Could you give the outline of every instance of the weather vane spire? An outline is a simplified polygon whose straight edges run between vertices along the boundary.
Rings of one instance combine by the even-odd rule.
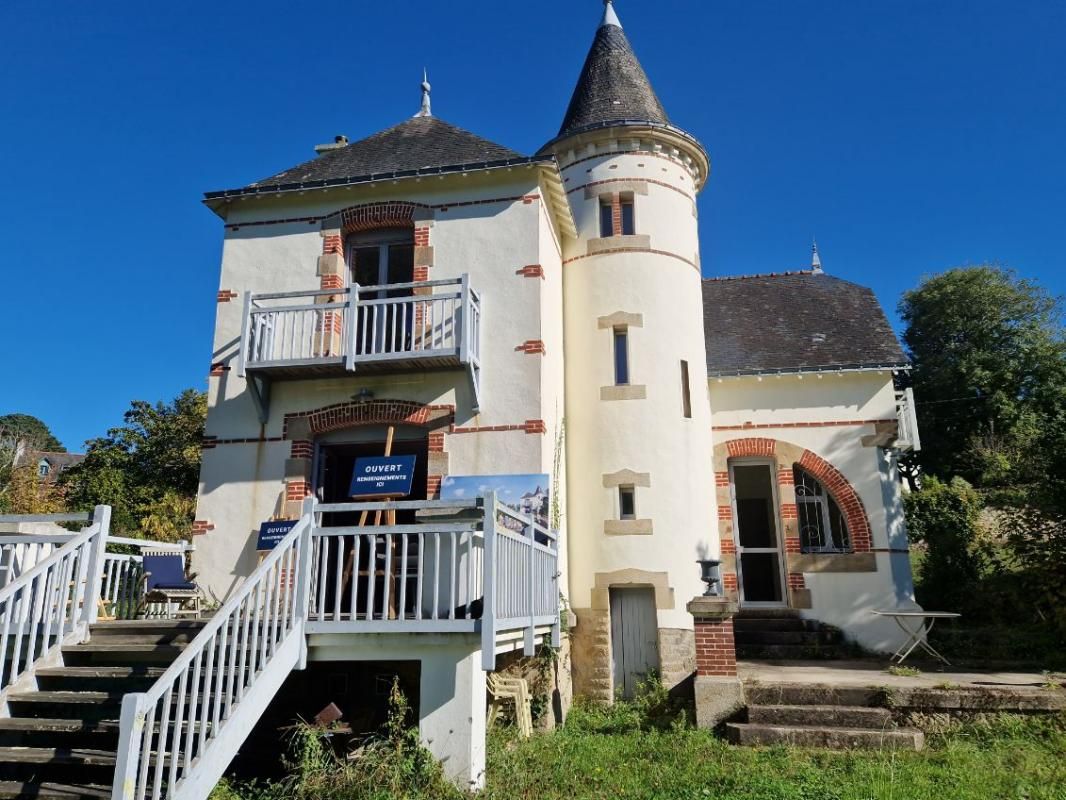
[[[428,80],[428,74],[424,67],[423,74],[423,80],[421,84],[422,98],[420,111],[414,116],[419,117],[432,117],[430,96],[431,86]]]
[[[822,265],[817,244],[816,239],[812,239],[812,257],[811,268],[814,273],[819,274],[823,272]]]
[[[620,28],[622,27],[619,19],[614,9],[613,0],[604,0],[604,15],[601,23],[601,27],[608,25],[613,25]]]

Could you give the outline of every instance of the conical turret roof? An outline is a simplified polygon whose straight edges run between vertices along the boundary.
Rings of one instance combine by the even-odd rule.
[[[611,5],[608,1],[605,14],[587,57],[557,138],[561,138],[587,129],[613,123],[638,122],[668,125],[669,119],[644,70],[636,56]]]

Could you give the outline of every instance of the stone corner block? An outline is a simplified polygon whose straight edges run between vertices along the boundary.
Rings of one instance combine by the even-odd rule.
[[[716,596],[697,596],[687,603],[686,610],[695,617],[702,620],[724,620],[736,615],[739,606],[736,601],[730,597]]]
[[[614,385],[601,387],[600,394],[601,400],[606,401],[631,400],[639,400],[646,399],[647,394],[645,385]]]
[[[743,684],[739,678],[697,675],[694,685],[697,725],[701,728],[714,728],[734,715],[746,705]]]

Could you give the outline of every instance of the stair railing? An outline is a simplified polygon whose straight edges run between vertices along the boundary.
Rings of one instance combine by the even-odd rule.
[[[0,591],[0,716],[7,716],[7,698],[11,690],[34,688],[36,669],[59,661],[62,645],[83,640],[98,614],[98,590],[110,520],[110,506],[97,506],[91,514],[82,513],[29,516],[4,516],[3,521],[89,522],[88,526],[74,535],[27,571],[8,582]],[[28,544],[41,537],[25,536]]]
[[[269,554],[229,601],[223,605],[148,692],[124,695],[122,706],[120,733],[112,800],[205,799],[291,670],[306,662],[304,627],[307,614],[307,574],[311,549],[312,515],[306,512],[298,524]]]

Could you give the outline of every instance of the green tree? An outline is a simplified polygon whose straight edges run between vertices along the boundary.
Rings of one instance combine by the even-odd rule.
[[[906,327],[902,337],[913,363],[912,376],[923,443],[920,459],[924,472],[946,478],[961,476],[978,488],[1018,491],[1047,490],[1051,462],[1057,455],[1048,449],[1052,440],[1066,440],[1066,341],[1063,331],[1060,301],[1034,282],[1018,277],[1013,271],[994,266],[955,268],[928,278],[903,296],[898,311]]]
[[[54,435],[46,424],[38,418],[28,414],[15,413],[0,416],[0,439],[7,441],[21,440],[29,449],[53,452],[66,452],[66,449]]]
[[[62,478],[71,507],[84,508],[103,503],[113,506],[113,527],[127,535],[173,540],[187,537],[191,526],[198,483],[203,429],[206,416],[206,394],[188,388],[171,402],[154,404],[135,400],[124,416],[124,425],[109,430],[107,436],[89,441],[85,460],[65,472]]]

